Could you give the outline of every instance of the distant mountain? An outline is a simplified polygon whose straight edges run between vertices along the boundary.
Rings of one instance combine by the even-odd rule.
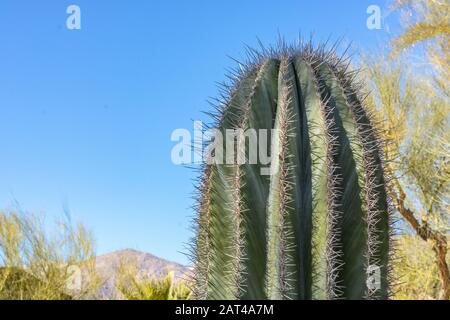
[[[121,265],[129,263],[135,265],[138,271],[138,276],[143,277],[164,278],[169,272],[173,272],[174,274],[175,281],[182,279],[188,278],[190,271],[189,267],[157,257],[151,254],[131,249],[126,249],[99,256],[96,259],[96,270],[104,281],[99,293],[98,299],[121,299],[120,294],[117,293],[115,286],[115,280]]]

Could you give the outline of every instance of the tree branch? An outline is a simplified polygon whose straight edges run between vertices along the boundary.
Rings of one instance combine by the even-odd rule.
[[[398,181],[394,179],[395,186],[397,190],[398,194],[390,187],[387,189],[391,197],[395,203],[397,209],[400,213],[407,221],[421,238],[426,241],[431,240],[434,242],[433,249],[436,256],[436,262],[439,270],[442,288],[441,299],[446,300],[450,299],[450,273],[446,259],[447,251],[447,237],[438,231],[432,229],[426,222],[422,223],[419,222],[412,211],[405,205],[406,194]]]

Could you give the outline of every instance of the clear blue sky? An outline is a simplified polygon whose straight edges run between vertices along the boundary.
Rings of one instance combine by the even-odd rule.
[[[82,221],[93,230],[97,243],[97,253],[131,247],[184,263],[183,245],[191,235],[188,227],[190,222],[194,172],[184,167],[172,165],[170,151],[174,144],[169,137],[175,128],[192,129],[192,119],[205,119],[201,112],[209,109],[206,99],[217,94],[215,82],[225,80],[225,69],[236,65],[226,56],[243,57],[243,44],[255,45],[257,36],[265,43],[274,43],[279,32],[289,41],[295,40],[300,29],[306,35],[314,31],[317,40],[344,35],[358,47],[370,51],[382,46],[388,35],[386,30],[367,30],[366,25],[366,9],[371,3],[386,9],[386,0],[310,1],[210,1],[118,1],[57,0],[45,1],[1,0],[0,6],[0,208],[12,208],[16,200],[22,209],[54,216],[61,215],[63,206],[69,207],[74,219]],[[81,7],[81,30],[67,30],[66,25],[66,9],[71,3]]]

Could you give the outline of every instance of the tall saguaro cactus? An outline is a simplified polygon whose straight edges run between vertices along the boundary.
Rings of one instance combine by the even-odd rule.
[[[222,133],[229,129],[272,129],[272,144],[268,140],[267,147],[271,154],[270,175],[261,175],[263,164],[237,163],[228,164],[214,163],[205,165],[199,188],[198,215],[196,220],[197,234],[193,248],[195,266],[194,277],[194,292],[197,299],[387,299],[390,292],[389,270],[390,232],[389,200],[386,195],[383,162],[378,139],[359,92],[361,88],[354,80],[354,73],[347,71],[348,64],[323,47],[315,49],[310,44],[293,48],[282,45],[280,49],[254,53],[253,62],[244,67],[226,96],[218,113],[216,127]],[[237,139],[233,150],[243,153],[247,159],[251,156],[246,140]]]

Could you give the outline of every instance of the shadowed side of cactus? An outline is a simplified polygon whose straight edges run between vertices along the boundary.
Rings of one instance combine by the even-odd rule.
[[[251,135],[232,138],[233,161],[224,163],[211,161],[203,169],[199,188],[198,215],[196,220],[197,234],[193,247],[194,269],[194,296],[199,299],[388,299],[390,292],[390,225],[389,200],[386,195],[382,156],[376,132],[364,107],[360,86],[353,80],[354,74],[347,71],[348,65],[332,51],[326,51],[323,46],[315,50],[310,43],[293,48],[283,44],[277,49],[264,50],[260,53],[253,53],[252,62],[245,66],[227,93],[216,117],[216,129],[225,137],[230,130],[259,132],[261,128],[273,133],[263,146],[271,153],[270,175],[262,174],[263,162],[252,163],[248,161],[255,155],[250,147]],[[219,146],[228,153],[229,141],[221,141]],[[244,162],[238,160],[243,154]]]

